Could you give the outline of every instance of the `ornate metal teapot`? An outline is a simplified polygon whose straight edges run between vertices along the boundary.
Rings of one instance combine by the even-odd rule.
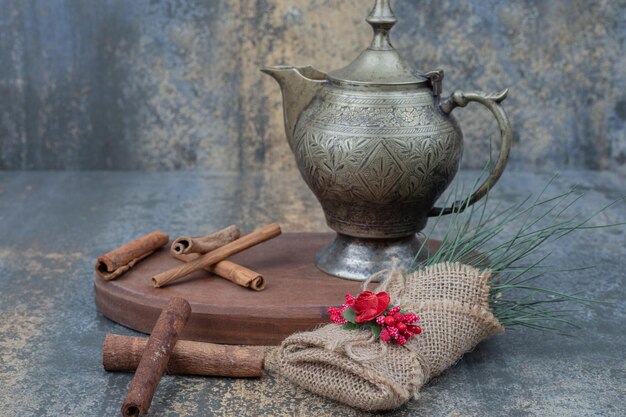
[[[500,103],[506,98],[507,90],[496,94],[456,91],[446,98],[441,97],[443,71],[439,70],[421,74],[415,73],[389,42],[389,32],[396,21],[388,0],[377,0],[367,20],[375,32],[371,45],[346,67],[326,74],[311,67],[278,66],[261,69],[277,80],[282,90],[285,131],[302,177],[321,203],[328,225],[338,233],[336,238],[316,256],[316,265],[325,272],[343,278],[363,280],[378,271],[390,266],[392,257],[397,257],[404,266],[412,261],[420,245],[416,233],[425,227],[428,217],[459,211],[482,198],[501,176],[508,159],[512,135],[510,123]],[[448,208],[433,207],[436,201],[452,181],[458,169],[463,147],[462,132],[451,113],[454,108],[466,106],[472,100],[487,107],[496,118],[501,134],[500,154],[490,175],[467,200],[458,201]]]

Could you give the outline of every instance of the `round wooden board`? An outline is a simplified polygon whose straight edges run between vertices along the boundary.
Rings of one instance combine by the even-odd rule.
[[[182,262],[169,255],[169,244],[157,251],[116,280],[107,281],[95,276],[95,300],[98,310],[110,319],[140,332],[149,333],[170,297],[179,296],[189,301],[192,308],[192,315],[182,335],[182,339],[229,344],[277,345],[287,336],[297,331],[307,330],[328,321],[327,307],[342,304],[345,293],[357,294],[360,290],[362,282],[340,279],[326,274],[316,268],[313,262],[315,254],[334,237],[331,233],[288,233],[233,256],[231,260],[262,274],[266,281],[266,290],[258,292],[241,287],[205,271],[199,271],[164,288],[154,288],[151,281],[152,275],[178,265]],[[441,242],[431,241],[429,253],[433,253]]]

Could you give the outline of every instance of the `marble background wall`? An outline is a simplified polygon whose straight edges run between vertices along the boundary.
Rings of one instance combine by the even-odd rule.
[[[260,67],[273,64],[314,65],[322,70],[336,69],[350,62],[369,43],[371,30],[364,20],[372,1],[357,0],[0,0],[0,169],[18,169],[295,170],[295,165],[283,135],[280,93],[274,81],[258,72]],[[445,69],[444,92],[449,93],[456,88],[490,90],[512,87],[505,105],[516,129],[511,166],[525,170],[585,169],[626,171],[626,2],[622,0],[396,0],[393,4],[400,21],[391,33],[395,44],[419,70]],[[487,111],[472,106],[458,112],[467,138],[463,166],[478,169],[486,162],[490,139],[498,136]]]

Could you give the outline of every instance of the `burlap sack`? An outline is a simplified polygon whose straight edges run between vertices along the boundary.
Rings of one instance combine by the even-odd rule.
[[[315,393],[364,410],[387,410],[397,408],[416,395],[423,384],[452,365],[481,341],[493,334],[502,332],[503,328],[488,308],[489,289],[488,284],[489,272],[482,273],[473,267],[457,263],[440,263],[411,274],[406,274],[401,271],[391,271],[375,291],[386,291],[390,294],[392,303],[399,303],[404,309],[415,312],[420,316],[421,334],[409,340],[405,347],[394,343],[388,344],[374,339],[370,330],[352,331],[342,329],[341,325],[329,324],[315,330],[291,335],[282,344],[279,355],[281,373],[293,382]]]

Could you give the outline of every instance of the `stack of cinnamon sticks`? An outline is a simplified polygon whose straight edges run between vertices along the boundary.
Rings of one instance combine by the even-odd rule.
[[[129,417],[147,413],[161,376],[165,372],[171,373],[235,377],[257,377],[263,374],[265,349],[261,347],[228,346],[188,341],[176,342],[191,314],[191,307],[186,300],[174,296],[162,311],[149,338],[107,335],[103,345],[103,366],[106,371],[136,371],[122,407],[122,416]],[[160,288],[199,270],[204,269],[239,285],[257,291],[265,289],[265,281],[262,275],[226,259],[233,255],[282,234],[279,224],[270,224],[242,237],[240,229],[234,225],[205,236],[193,237],[181,236],[171,244],[171,255],[185,263],[151,277],[154,287]],[[161,231],[155,231],[97,258],[96,274],[106,281],[118,278],[140,261],[169,242],[169,236]]]
[[[271,224],[260,228],[247,235],[241,237],[241,230],[236,226],[232,225],[209,235],[196,237],[183,236],[176,239],[171,246],[171,255],[186,263],[169,270],[160,273],[151,278],[154,287],[159,288],[169,284],[199,270],[204,269],[241,286],[257,291],[262,291],[265,287],[265,279],[261,274],[226,259],[233,255],[281,234],[281,230],[279,224]],[[105,280],[111,280],[117,278],[169,241],[168,235],[160,231],[155,231],[97,258],[96,273]]]
[[[240,237],[240,230],[235,226],[230,226],[207,236],[195,238],[187,237],[180,237],[173,242],[171,249],[172,255],[188,263],[155,275],[152,279],[153,285],[159,288],[201,269],[206,269],[237,284],[258,291],[265,289],[265,279],[259,274],[251,270],[227,260],[226,258],[258,244],[278,236],[282,233],[279,224],[271,224],[260,228],[247,235]]]

